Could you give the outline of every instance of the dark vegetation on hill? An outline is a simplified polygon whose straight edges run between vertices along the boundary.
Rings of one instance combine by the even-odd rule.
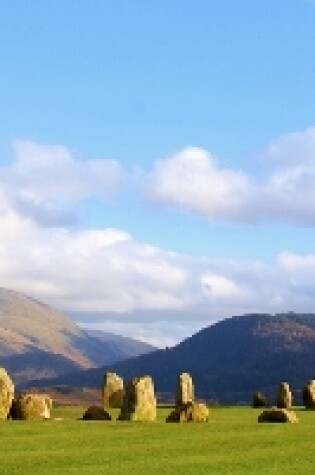
[[[154,350],[155,348],[147,344],[134,340],[100,332],[91,332],[83,330],[59,312],[42,303],[11,290],[0,288],[0,365],[8,370],[17,384],[36,378],[47,378],[77,370],[91,368],[111,364],[118,361]]]
[[[257,314],[233,317],[222,321],[204,329],[170,349],[160,350],[109,366],[105,369],[116,372],[127,379],[137,376],[148,374],[153,377],[157,392],[170,394],[174,392],[178,374],[182,372],[190,372],[194,380],[197,397],[226,403],[249,402],[254,391],[259,390],[265,393],[270,402],[274,403],[275,391],[281,381],[288,381],[299,401],[300,391],[307,380],[315,378],[315,315],[287,313],[275,315]],[[99,388],[105,368],[99,368],[78,373],[74,373],[48,381],[52,385],[69,385]]]

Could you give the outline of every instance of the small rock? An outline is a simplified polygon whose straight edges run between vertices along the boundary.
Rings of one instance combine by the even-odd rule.
[[[271,408],[273,409],[266,410],[261,413],[258,417],[258,422],[267,422],[288,423],[297,423],[298,419],[294,411],[288,411],[287,409],[279,408]]]
[[[104,407],[92,405],[85,412],[82,417],[83,420],[107,420],[107,421],[111,420],[111,415],[102,408]]]

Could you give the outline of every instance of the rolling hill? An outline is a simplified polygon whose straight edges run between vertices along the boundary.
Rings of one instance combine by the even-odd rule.
[[[36,378],[49,377],[80,369],[84,369],[111,364],[120,360],[151,351],[155,348],[147,344],[130,339],[100,332],[89,332],[82,329],[59,312],[44,304],[12,290],[0,288],[0,365],[5,367],[12,375],[17,383]]]
[[[78,372],[47,381],[50,385],[67,385],[99,388],[105,369],[114,371],[127,379],[147,373],[153,377],[157,392],[166,395],[173,394],[178,374],[185,371],[190,372],[194,380],[197,397],[209,400],[230,403],[249,402],[254,391],[259,390],[263,391],[272,403],[276,388],[281,381],[288,381],[297,394],[306,381],[315,377],[315,314],[296,314],[291,313],[274,315],[258,314],[233,317],[219,322],[200,331],[171,349],[159,350],[103,368]]]

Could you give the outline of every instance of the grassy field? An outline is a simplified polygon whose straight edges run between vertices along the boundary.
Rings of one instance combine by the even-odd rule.
[[[211,409],[209,424],[166,424],[164,420],[170,409],[159,408],[157,423],[103,422],[86,422],[79,420],[83,412],[82,407],[55,408],[51,417],[64,419],[41,422],[6,421],[0,422],[0,465],[1,475],[10,474],[118,474],[147,474],[250,474],[303,474],[314,473],[315,461],[315,412],[296,409],[299,420],[299,424],[257,424],[257,417],[261,410],[242,407]]]

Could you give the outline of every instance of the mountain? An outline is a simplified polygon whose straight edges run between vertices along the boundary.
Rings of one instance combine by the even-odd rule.
[[[47,305],[12,290],[0,288],[0,365],[5,367],[18,383],[36,378],[49,377],[77,370],[112,364],[114,362],[155,349],[149,345],[126,338],[120,338],[110,334],[83,331],[73,322],[57,311]]]
[[[276,388],[281,381],[288,381],[299,397],[299,391],[306,381],[315,377],[315,315],[291,313],[274,315],[258,314],[239,316],[226,319],[204,329],[170,349],[160,350],[103,368],[70,374],[65,378],[60,377],[46,382],[52,385],[67,385],[98,388],[105,370],[115,371],[126,379],[141,375],[148,374],[153,377],[157,392],[168,396],[173,394],[178,375],[182,372],[189,372],[193,377],[197,397],[226,403],[249,402],[254,391],[260,390],[273,402]]]
[[[85,333],[90,336],[99,340],[107,345],[111,347],[111,354],[115,357],[115,361],[127,359],[151,352],[157,349],[150,344],[137,340],[133,339],[129,337],[122,336],[98,330],[85,329]]]

